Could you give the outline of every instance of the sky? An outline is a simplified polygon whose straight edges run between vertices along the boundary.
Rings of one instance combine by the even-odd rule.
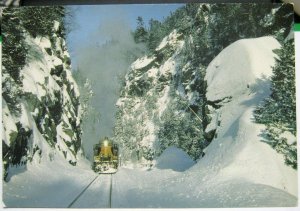
[[[148,23],[151,18],[162,21],[166,17],[173,11],[184,5],[182,4],[125,4],[123,5],[101,5],[79,6],[71,6],[71,8],[75,10],[75,17],[73,17],[75,24],[75,30],[71,31],[67,38],[71,54],[73,53],[75,57],[73,63],[76,62],[76,48],[80,45],[91,42],[88,37],[101,27],[104,23],[113,19],[123,19],[125,23],[129,26],[131,30],[134,30],[137,24],[136,20],[138,16],[142,17],[147,28]],[[106,38],[100,37],[99,40],[100,41]]]
[[[69,52],[70,52],[73,71],[80,69],[81,74],[89,80],[94,94],[91,100],[90,108],[94,109],[93,111],[83,123],[83,130],[82,143],[85,153],[88,158],[92,158],[92,153],[93,145],[105,136],[112,137],[115,120],[116,102],[119,96],[118,92],[120,88],[120,78],[123,78],[128,70],[131,63],[137,58],[141,56],[145,53],[145,46],[142,44],[136,44],[133,39],[131,32],[136,28],[137,22],[136,20],[138,16],[142,17],[146,25],[151,18],[158,20],[162,20],[166,17],[173,11],[182,6],[182,4],[136,5],[126,5],[72,6],[73,16],[68,21],[74,29],[67,35],[67,43]]]

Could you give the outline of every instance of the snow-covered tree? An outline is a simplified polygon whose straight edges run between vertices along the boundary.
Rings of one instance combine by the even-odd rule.
[[[199,159],[203,154],[203,149],[207,146],[207,142],[203,136],[203,131],[201,123],[197,117],[190,110],[187,103],[182,100],[177,98],[170,106],[169,104],[169,108],[162,116],[162,121],[160,124],[158,135],[160,146],[161,152],[170,146],[175,146],[184,150],[188,154],[195,160]]]
[[[264,104],[258,107],[255,112],[256,121],[268,125],[268,127],[265,132],[267,139],[271,141],[271,146],[281,153],[283,153],[286,157],[286,162],[294,168],[297,168],[297,163],[296,142],[291,142],[286,138],[280,135],[286,131],[296,136],[296,111],[295,66],[294,45],[292,40],[285,42],[281,49],[276,51],[277,55],[275,67],[272,69],[274,74],[271,79],[272,86],[271,88],[272,94],[264,103]]]
[[[134,39],[136,43],[146,42],[147,41],[147,37],[148,35],[146,30],[145,27],[143,19],[140,15],[137,19],[137,27],[134,32],[133,35],[134,33]]]
[[[47,7],[25,7],[21,9],[20,10],[20,16],[22,19],[22,24],[27,31],[34,37],[38,36],[44,36],[49,35],[50,37],[53,32],[53,20],[55,20],[59,22],[59,23],[63,23],[64,22],[65,12],[65,8],[61,6],[55,6],[49,7],[51,6]],[[65,34],[64,24],[59,24],[61,28],[57,31],[63,38]],[[36,24],[31,24],[34,23]]]

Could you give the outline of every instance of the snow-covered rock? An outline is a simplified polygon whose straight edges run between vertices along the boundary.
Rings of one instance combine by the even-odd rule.
[[[195,82],[199,79],[198,70],[190,68],[188,72],[181,61],[185,55],[183,50],[185,43],[183,36],[184,35],[174,30],[163,39],[158,47],[152,55],[147,55],[136,60],[130,67],[128,72],[125,77],[125,81],[121,96],[116,104],[118,108],[115,135],[115,140],[121,144],[122,154],[124,161],[137,162],[143,165],[152,165],[152,160],[160,154],[164,149],[170,145],[181,147],[178,140],[170,140],[171,143],[163,143],[158,136],[163,136],[162,130],[167,130],[168,126],[161,126],[164,124],[172,124],[171,115],[177,115],[178,119],[177,124],[183,124],[184,119],[191,119],[182,107],[178,108],[179,101],[187,107],[192,104],[196,104],[200,97],[196,90],[198,88]],[[186,147],[183,149],[187,152],[195,146],[196,141],[188,140],[192,143],[190,148]],[[193,155],[193,159],[197,159],[201,153]],[[200,135],[201,131],[195,125],[195,129]],[[189,82],[189,77],[193,77],[193,81]],[[187,81],[181,80],[184,76]],[[167,133],[173,133],[169,130]]]
[[[131,69],[133,69],[138,70],[146,67],[152,63],[154,61],[155,61],[156,58],[152,56],[153,57],[144,56],[146,57],[143,57],[137,60],[131,65]]]
[[[210,101],[221,100],[227,97],[231,97],[241,95],[249,89],[254,92],[265,91],[268,87],[260,87],[265,83],[259,83],[259,80],[266,80],[272,73],[272,66],[274,66],[275,62],[274,58],[275,54],[271,53],[273,49],[281,48],[279,42],[270,36],[257,39],[250,39],[240,40],[225,48],[220,55],[213,60],[208,67],[205,79],[208,83],[207,94],[207,99]],[[234,68],[231,67],[238,63],[238,71]]]
[[[9,146],[11,142],[13,142],[16,137],[17,132],[17,128],[13,117],[10,112],[4,99],[2,99],[2,136],[2,140],[4,140],[5,144]],[[11,136],[15,136],[14,138]]]
[[[158,51],[160,51],[165,48],[169,46],[173,46],[173,47],[177,45],[180,39],[183,35],[183,34],[177,32],[176,28],[175,30],[174,30],[167,36],[166,36],[155,50]]]
[[[211,123],[216,131],[216,135],[211,144],[207,147],[205,157],[199,161],[197,165],[192,168],[191,172],[201,172],[201,177],[206,180],[214,180],[227,181],[230,179],[242,179],[253,183],[266,185],[280,189],[296,196],[297,194],[297,186],[295,185],[297,180],[297,171],[285,165],[283,156],[279,154],[268,145],[262,142],[261,133],[266,126],[253,122],[253,111],[258,104],[270,94],[269,80],[272,73],[272,68],[275,63],[275,55],[272,50],[280,48],[279,44],[273,37],[261,37],[263,38],[241,40],[234,43],[225,49],[212,61],[207,69],[206,79],[208,84],[207,99],[211,101],[221,101],[230,96],[230,99],[222,103],[222,107],[214,109],[212,113],[213,117],[218,119],[219,124]]]

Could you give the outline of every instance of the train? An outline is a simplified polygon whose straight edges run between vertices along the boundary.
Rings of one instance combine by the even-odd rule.
[[[100,140],[98,144],[95,144],[93,148],[94,154],[93,167],[92,165],[93,170],[97,173],[103,174],[107,173],[109,174],[116,173],[118,169],[119,161],[119,149],[117,144],[107,137],[103,138],[105,139]]]

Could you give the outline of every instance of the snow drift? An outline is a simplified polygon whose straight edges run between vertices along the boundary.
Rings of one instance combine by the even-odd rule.
[[[280,47],[279,43],[272,37],[261,37],[263,38],[241,40],[234,43],[222,51],[210,64],[207,69],[206,79],[208,84],[207,95],[207,100],[217,102],[222,106],[218,109],[211,107],[212,119],[216,120],[207,127],[216,129],[216,137],[207,148],[205,158],[198,163],[200,170],[204,166],[209,167],[214,172],[218,172],[218,178],[222,180],[225,178],[241,178],[254,183],[268,185],[288,192],[296,196],[297,194],[297,171],[285,165],[283,156],[279,154],[268,145],[262,142],[261,133],[265,126],[254,123],[253,115],[253,111],[260,101],[265,98],[270,94],[269,77],[272,73],[272,68],[275,63],[275,55],[272,50]]]
[[[184,171],[186,170],[195,164],[195,163],[184,151],[173,146],[171,146],[164,151],[156,161],[155,167],[159,169],[171,169],[175,171]]]

